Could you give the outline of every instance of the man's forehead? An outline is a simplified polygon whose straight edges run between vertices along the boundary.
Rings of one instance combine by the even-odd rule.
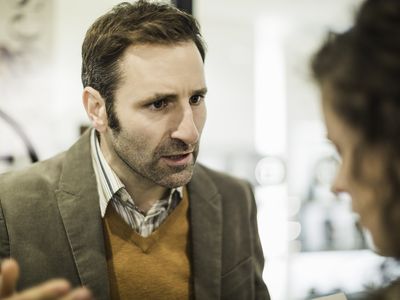
[[[171,44],[170,43],[166,44],[156,43],[147,43],[133,44],[127,47],[124,52],[121,58],[123,60],[127,58],[132,56],[143,59],[148,59],[146,60],[158,58],[161,53],[164,57],[169,55],[167,54],[177,53],[190,52],[193,54],[198,54],[201,58],[200,52],[196,45],[192,40],[187,41]],[[184,58],[183,54],[181,58]]]

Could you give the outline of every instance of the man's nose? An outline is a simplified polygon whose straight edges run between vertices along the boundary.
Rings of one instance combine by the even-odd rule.
[[[194,119],[193,111],[191,105],[186,105],[188,106],[183,107],[178,121],[175,130],[171,133],[171,138],[180,140],[189,145],[193,145],[197,143],[199,139],[200,135],[196,125]]]
[[[348,192],[347,190],[346,183],[347,179],[345,177],[343,166],[339,165],[338,169],[336,172],[336,174],[332,183],[331,190],[336,195],[341,193]]]

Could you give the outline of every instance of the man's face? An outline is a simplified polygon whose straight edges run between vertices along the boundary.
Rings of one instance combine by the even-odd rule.
[[[186,42],[174,46],[166,45],[141,45],[128,47],[120,62],[122,77],[120,84],[115,94],[114,110],[120,125],[120,131],[107,128],[106,141],[114,154],[112,159],[118,163],[124,165],[124,169],[136,176],[138,180],[148,181],[164,187],[171,188],[184,185],[190,181],[199,149],[200,136],[206,119],[206,110],[204,99],[206,92],[206,86],[202,59],[198,50],[193,42]]]

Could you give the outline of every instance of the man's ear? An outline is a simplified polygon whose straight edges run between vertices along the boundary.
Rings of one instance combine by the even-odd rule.
[[[83,102],[85,109],[93,127],[99,132],[105,132],[108,124],[108,120],[106,110],[105,100],[100,94],[97,90],[91,87],[85,87],[83,91],[83,95],[82,96]]]

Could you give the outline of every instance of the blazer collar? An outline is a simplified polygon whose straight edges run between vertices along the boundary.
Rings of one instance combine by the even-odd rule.
[[[90,152],[89,129],[66,153],[59,183],[59,188],[56,192],[59,209],[75,261],[77,269],[82,285],[88,286],[94,293],[97,299],[108,299],[109,292],[108,273],[105,252],[104,239],[96,183]]]
[[[188,185],[191,234],[192,254],[192,267],[194,286],[195,299],[220,299],[221,275],[222,231],[222,220],[221,197],[216,186],[202,166],[197,165],[191,181]]]

